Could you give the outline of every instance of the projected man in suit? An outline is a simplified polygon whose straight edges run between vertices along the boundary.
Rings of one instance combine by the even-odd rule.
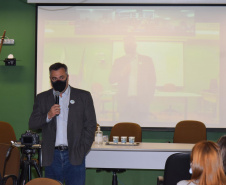
[[[155,69],[151,58],[137,53],[137,45],[134,37],[126,37],[124,40],[124,44],[125,56],[122,57],[115,60],[110,76],[110,82],[116,85],[117,89],[116,99],[117,101],[117,106],[119,114],[119,121],[126,121],[139,122],[143,120],[147,121],[150,114],[150,105],[154,95],[156,83],[156,78]],[[142,119],[137,120],[138,117]]]
[[[85,185],[85,156],[90,149],[93,142],[96,126],[96,117],[92,98],[90,93],[86,91],[74,88],[68,85],[69,77],[66,64],[56,63],[49,67],[50,79],[53,89],[38,94],[34,104],[33,111],[30,117],[29,124],[30,129],[42,129],[42,150],[43,166],[45,166],[45,175],[46,177],[58,180],[67,185]],[[56,104],[54,99],[57,97],[57,91],[60,92],[59,99],[59,104]]]

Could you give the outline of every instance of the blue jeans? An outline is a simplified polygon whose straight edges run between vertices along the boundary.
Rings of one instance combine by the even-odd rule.
[[[85,185],[85,177],[86,173],[85,164],[85,158],[83,161],[81,165],[72,165],[69,160],[69,155],[68,150],[62,151],[55,149],[53,162],[50,166],[46,166],[45,169],[45,177],[57,180],[63,183],[65,182],[66,185]]]

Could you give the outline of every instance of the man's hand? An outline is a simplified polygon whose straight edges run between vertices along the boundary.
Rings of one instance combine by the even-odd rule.
[[[51,119],[55,116],[60,114],[60,105],[58,104],[54,104],[51,108],[49,112],[48,113],[48,119]]]

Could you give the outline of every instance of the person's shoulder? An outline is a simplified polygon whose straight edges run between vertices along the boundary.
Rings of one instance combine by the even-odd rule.
[[[125,55],[123,56],[122,56],[118,58],[115,59],[114,64],[117,63],[127,62],[127,61],[131,59],[126,55]]]
[[[148,56],[144,55],[138,54],[138,59],[142,60],[143,61],[150,61],[148,62],[152,61],[152,58]]]
[[[44,97],[50,94],[51,92],[52,94],[52,89],[51,89],[44,91],[38,94],[37,93],[37,97]]]
[[[198,183],[199,182],[197,181],[194,182],[198,182],[196,183],[195,183],[192,181],[184,180],[181,181],[176,184],[179,185],[197,185]]]
[[[181,180],[183,181],[180,181],[176,184],[179,185],[188,185],[190,183],[186,180]]]
[[[72,87],[70,86],[71,87],[71,91],[72,93],[85,94],[90,94],[90,92],[86,90]]]

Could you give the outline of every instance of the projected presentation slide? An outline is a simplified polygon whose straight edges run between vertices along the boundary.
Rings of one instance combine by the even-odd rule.
[[[69,69],[69,84],[74,87],[90,91],[94,102],[98,123],[102,126],[112,126],[119,122],[134,122],[139,124],[143,127],[174,127],[181,120],[200,120],[209,128],[226,128],[226,97],[226,92],[225,88],[226,80],[225,70],[226,54],[226,6],[129,6],[38,6],[37,29],[37,69],[36,84],[37,94],[51,88],[48,67],[55,62],[65,63]]]

